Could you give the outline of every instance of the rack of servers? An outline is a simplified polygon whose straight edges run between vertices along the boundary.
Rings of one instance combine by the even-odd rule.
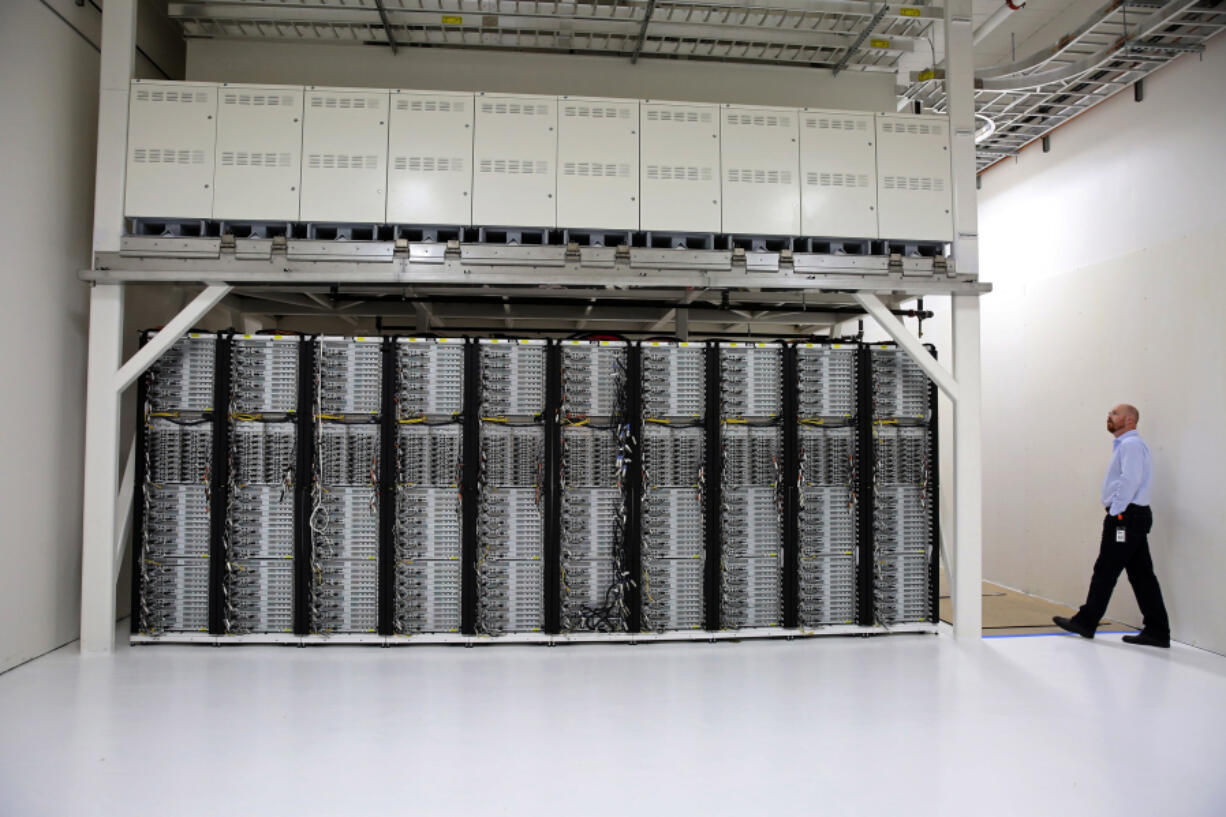
[[[691,342],[676,340],[388,337],[192,332],[177,341],[142,377],[139,385],[138,478],[133,536],[133,641],[380,643],[617,640],[935,630],[937,618],[937,457],[935,388],[902,348],[844,340],[791,343]]]

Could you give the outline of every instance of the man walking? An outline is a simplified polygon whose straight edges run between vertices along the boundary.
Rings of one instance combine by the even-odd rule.
[[[1150,505],[1152,483],[1150,451],[1136,430],[1140,412],[1132,405],[1122,404],[1111,409],[1107,417],[1107,430],[1114,435],[1114,450],[1102,488],[1102,502],[1107,512],[1103,525],[1099,556],[1095,563],[1086,602],[1072,618],[1054,616],[1053,621],[1064,629],[1091,640],[1105,611],[1121,571],[1126,571],[1143,617],[1143,630],[1136,635],[1124,635],[1123,642],[1166,648],[1170,646],[1169,622],[1149,551],[1147,537],[1153,523]]]

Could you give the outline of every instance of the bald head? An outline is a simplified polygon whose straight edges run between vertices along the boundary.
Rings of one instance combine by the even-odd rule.
[[[1129,404],[1119,404],[1110,410],[1107,419],[1107,431],[1117,437],[1131,430],[1135,430],[1139,421],[1139,412],[1137,408]]]

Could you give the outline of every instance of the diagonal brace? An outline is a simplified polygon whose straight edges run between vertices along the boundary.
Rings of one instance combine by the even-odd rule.
[[[114,376],[113,387],[116,393],[122,393],[203,317],[233,289],[229,284],[211,284],[173,318],[147,343],[124,364]]]
[[[956,403],[958,399],[958,384],[949,371],[934,359],[920,342],[882,302],[874,293],[858,292],[853,294],[856,300],[876,321],[912,358],[950,399]]]

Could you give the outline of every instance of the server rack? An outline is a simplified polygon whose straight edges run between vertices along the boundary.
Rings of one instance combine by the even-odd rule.
[[[392,343],[394,409],[388,414],[394,421],[394,485],[392,533],[394,571],[390,571],[392,631],[397,634],[460,632],[462,622],[462,556],[464,504],[461,488],[466,461],[464,444],[467,343],[463,339],[437,338],[397,338]]]
[[[875,622],[887,627],[898,623],[936,622],[937,492],[935,388],[922,369],[894,344],[876,344],[869,348],[871,378],[873,475],[872,486],[873,562],[873,613]],[[926,347],[935,357],[935,348]]]
[[[640,496],[639,510],[641,573],[641,626],[644,631],[659,631],[701,629],[718,612],[713,599],[707,600],[707,546],[712,485],[708,482],[708,354],[703,344],[674,341],[646,341],[639,345],[641,433]]]
[[[311,542],[310,631],[317,634],[377,632],[380,623],[379,560],[382,524],[380,518],[381,497],[383,389],[383,338],[321,336],[315,339],[315,369],[314,446],[310,527]]]
[[[798,559],[798,623],[810,628],[861,621],[862,567],[868,561],[862,557],[860,461],[861,439],[860,383],[861,351],[858,343],[835,342],[831,343],[801,343],[794,346],[796,372],[794,425],[797,439],[796,516]]]
[[[718,466],[719,498],[718,534],[719,582],[718,591],[719,627],[733,629],[782,626],[784,611],[784,504],[785,500],[783,410],[783,343],[718,343],[716,347],[717,392],[719,461]]]
[[[228,487],[225,522],[223,621],[226,634],[294,632],[297,481],[299,462],[298,435],[300,338],[295,335],[236,335],[229,339],[229,386],[226,397]]]
[[[479,380],[479,473],[477,491],[475,587],[476,591],[475,632],[488,635],[519,632],[540,632],[546,627],[544,566],[546,522],[551,517],[547,506],[546,443],[547,340],[480,339],[477,344]]]
[[[558,533],[560,564],[554,591],[560,595],[560,631],[625,632],[629,624],[628,592],[632,575],[627,567],[626,540],[628,517],[628,464],[632,438],[627,420],[628,342],[616,340],[565,340],[558,348],[560,383],[560,444],[557,462],[559,508]]]
[[[218,466],[216,431],[217,370],[222,356],[220,338],[214,333],[190,333],[175,343],[141,379],[138,440],[141,474],[133,536],[133,632],[150,635],[175,632],[216,632],[216,622],[211,618],[219,577],[214,574],[212,558],[220,548],[214,501],[223,485]],[[142,344],[157,334],[152,331],[142,334]]]

